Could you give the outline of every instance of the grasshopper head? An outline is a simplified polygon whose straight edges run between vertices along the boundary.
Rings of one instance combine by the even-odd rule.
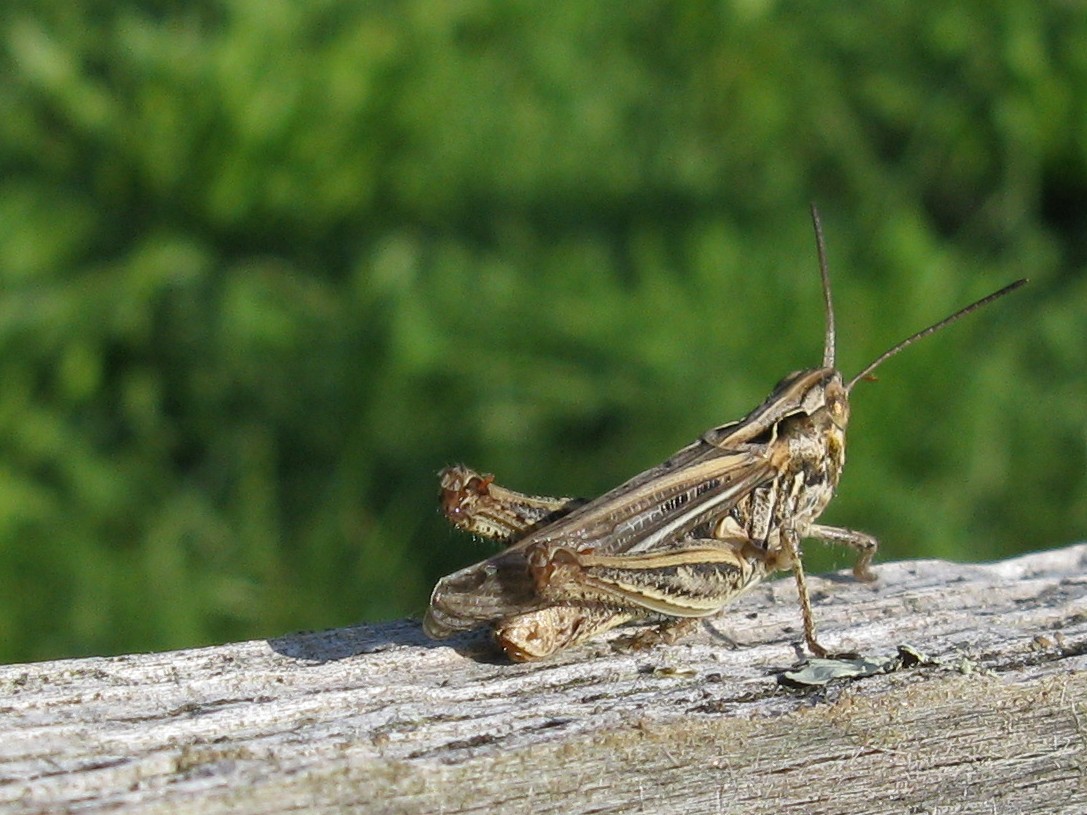
[[[780,408],[782,414],[774,418],[778,420],[788,415],[805,414],[811,416],[824,409],[835,424],[844,429],[849,417],[848,390],[839,371],[831,367],[825,367],[796,372],[788,376],[779,383],[767,403],[772,403]]]
[[[841,373],[831,366],[795,372],[784,378],[765,402],[745,418],[743,423],[750,429],[748,434],[754,439],[764,434],[773,434],[774,425],[790,417],[800,415],[812,417],[825,414],[836,427],[844,431],[849,419],[848,387],[844,384]]]
[[[809,376],[801,378],[798,384],[806,388],[799,396],[799,413],[814,417],[825,415],[832,425],[841,431],[845,431],[850,415],[849,392],[840,372],[834,368],[822,368],[806,372]]]

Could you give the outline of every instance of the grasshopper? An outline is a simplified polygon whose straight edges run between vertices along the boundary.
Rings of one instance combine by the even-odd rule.
[[[829,655],[818,641],[800,551],[800,541],[809,537],[857,550],[853,573],[859,580],[874,580],[869,565],[879,544],[870,534],[816,523],[836,490],[845,460],[845,436],[853,387],[905,347],[1024,285],[1020,279],[899,342],[846,381],[835,366],[836,336],[826,251],[818,212],[812,208],[824,302],[825,335],[822,367],[788,374],[762,404],[741,420],[710,429],[668,459],[591,501],[526,495],[495,484],[494,478],[457,465],[441,472],[441,510],[457,528],[510,544],[496,555],[442,578],[435,586],[423,630],[434,639],[489,624],[501,649],[515,662],[543,658],[627,622],[658,623],[620,641],[632,648],[672,642],[773,572],[791,568],[798,592],[805,644],[815,656]]]

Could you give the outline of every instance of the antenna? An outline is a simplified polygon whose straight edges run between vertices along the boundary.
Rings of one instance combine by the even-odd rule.
[[[1008,294],[1026,284],[1028,280],[1024,278],[1014,282],[991,294],[959,310],[940,321],[910,336],[897,344],[879,356],[848,382],[846,386],[846,393],[850,392],[854,385],[869,374],[885,361],[915,342],[938,331],[946,326],[971,313]],[[826,296],[829,307],[829,289]],[[832,336],[831,329],[828,333],[828,338]]]
[[[816,238],[818,255],[825,307],[825,322],[826,328],[823,361],[823,368],[834,368],[835,364],[836,332],[825,244],[820,218],[816,206],[812,202],[810,209]]]

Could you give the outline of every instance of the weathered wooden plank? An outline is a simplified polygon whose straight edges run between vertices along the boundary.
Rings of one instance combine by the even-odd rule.
[[[808,691],[787,690],[775,678],[796,659],[798,620],[791,580],[757,588],[689,641],[641,654],[614,653],[604,641],[579,648],[542,664],[508,665],[494,656],[483,636],[431,644],[411,620],[186,651],[0,666],[0,812],[470,812],[899,813],[1087,813],[1087,544],[989,565],[960,565],[931,561],[883,564],[876,585],[860,585],[839,574],[812,579],[824,643],[887,657],[901,641],[944,661],[941,667],[919,667]]]

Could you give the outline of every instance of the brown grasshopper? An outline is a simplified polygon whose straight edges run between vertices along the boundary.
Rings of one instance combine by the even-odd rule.
[[[798,591],[805,643],[817,657],[829,652],[818,642],[798,544],[806,537],[856,548],[855,577],[873,580],[869,566],[879,543],[866,533],[815,523],[835,492],[845,460],[845,431],[850,415],[849,397],[853,386],[902,349],[1027,283],[1021,279],[916,333],[884,352],[847,382],[835,367],[835,327],[824,241],[818,214],[812,207],[823,292],[826,324],[823,366],[787,375],[761,405],[741,420],[709,430],[661,464],[642,473],[592,501],[530,496],[495,485],[493,478],[456,465],[441,472],[442,511],[455,526],[482,536],[512,542],[503,552],[442,578],[435,586],[423,626],[430,638],[442,638],[489,623],[499,644],[513,661],[543,658],[627,622],[659,622],[624,641],[635,648],[672,641],[776,570],[792,569]]]

